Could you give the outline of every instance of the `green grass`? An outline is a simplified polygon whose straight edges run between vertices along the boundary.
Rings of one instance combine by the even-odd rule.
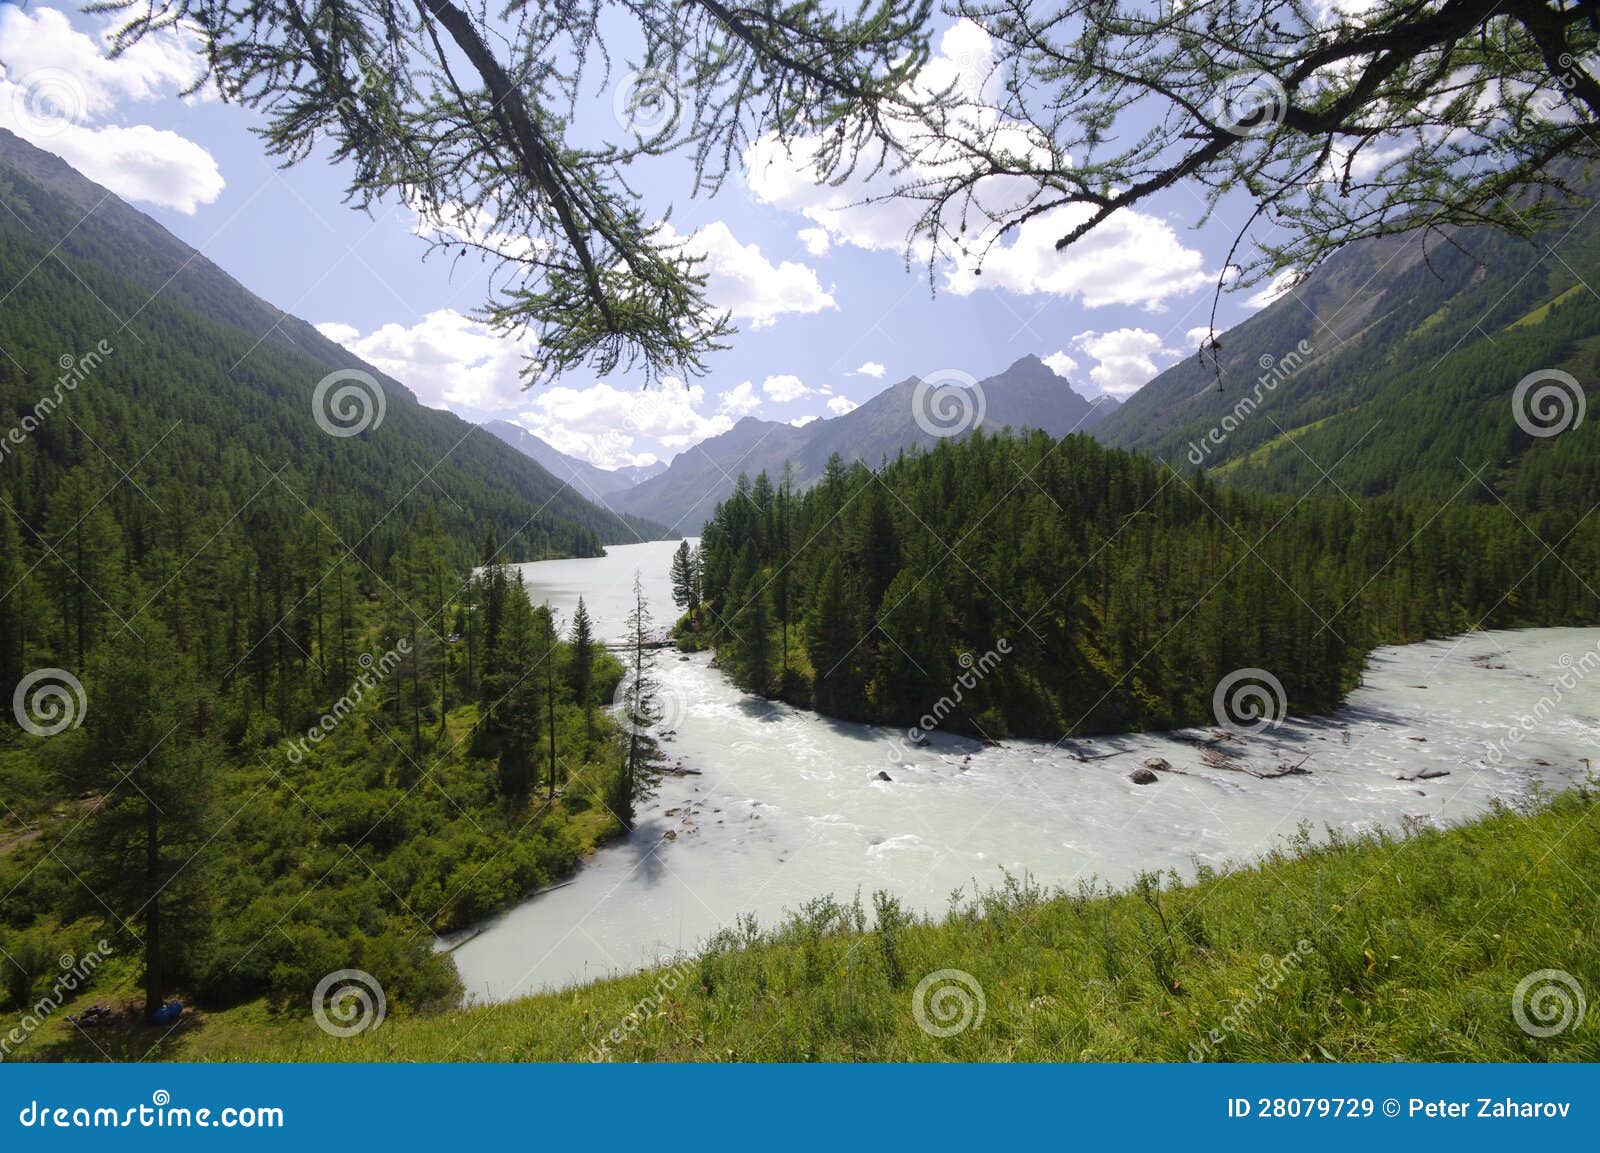
[[[1553,308],[1573,299],[1581,293],[1586,291],[1586,287],[1580,283],[1569,288],[1556,297],[1548,301],[1509,324],[1507,329],[1514,329],[1530,327],[1540,324],[1546,319]]]
[[[586,1060],[609,1033],[611,1060],[957,1060],[1184,1061],[1198,1052],[1214,1060],[1600,1060],[1600,1024],[1593,1019],[1550,1038],[1529,1037],[1512,1018],[1512,991],[1534,970],[1563,970],[1600,998],[1600,826],[1595,792],[1581,789],[1530,811],[1501,810],[1461,828],[1313,844],[1308,830],[1258,864],[1184,885],[1152,876],[1115,893],[1092,885],[1052,895],[1017,880],[985,895],[960,897],[938,923],[916,921],[888,906],[871,931],[859,902],[816,901],[770,932],[739,925],[682,966],[491,1007],[424,1015],[393,1015],[378,1029],[347,1040],[326,1036],[305,1016],[270,1013],[260,1004],[194,1017],[150,1055],[181,1060],[351,1061]],[[984,1019],[948,1039],[923,1033],[912,1014],[915,987],[930,972],[954,969],[970,975],[985,995]],[[59,1043],[40,1045],[31,1055],[92,1059],[100,1055],[52,1020]],[[111,1056],[144,1055],[153,1039],[135,1034],[96,1040]]]
[[[1286,447],[1293,441],[1314,431],[1334,418],[1330,416],[1285,431],[1252,449],[1247,453],[1228,460],[1211,470],[1213,476],[1226,476],[1243,468],[1264,466],[1270,458],[1278,449]]]

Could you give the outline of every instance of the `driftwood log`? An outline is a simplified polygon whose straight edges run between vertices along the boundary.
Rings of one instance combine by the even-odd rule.
[[[1280,762],[1274,771],[1262,771],[1241,762],[1216,749],[1208,748],[1201,753],[1202,761],[1209,767],[1221,770],[1239,772],[1260,779],[1274,779],[1287,776],[1310,775],[1311,771],[1303,767],[1311,754],[1305,754],[1300,761],[1290,764]]]

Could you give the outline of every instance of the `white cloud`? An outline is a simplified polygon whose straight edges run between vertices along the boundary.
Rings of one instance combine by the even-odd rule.
[[[683,242],[686,252],[705,258],[700,270],[707,273],[706,296],[716,307],[730,311],[734,318],[756,329],[772,326],[780,316],[791,313],[810,314],[837,307],[833,297],[822,288],[814,270],[804,264],[786,260],[776,265],[767,259],[756,244],[740,244],[724,221],[708,223],[686,239],[667,224],[660,234],[664,243]]]
[[[704,386],[686,387],[680,379],[668,377],[649,389],[616,388],[602,380],[586,387],[550,386],[524,391],[518,374],[525,355],[535,344],[498,337],[486,326],[450,309],[429,313],[414,325],[386,324],[364,336],[356,327],[338,321],[319,324],[317,329],[412,389],[424,404],[467,411],[474,418],[490,412],[508,417],[561,451],[606,468],[648,463],[732,428],[737,419],[754,411],[761,403],[757,388],[748,380],[724,393],[710,414]]]
[[[160,205],[188,214],[217,199],[226,185],[214,158],[204,147],[174,132],[147,126],[104,123],[131,103],[151,101],[188,87],[200,71],[196,36],[188,30],[174,27],[155,32],[113,60],[93,38],[73,29],[67,17],[53,8],[40,8],[31,13],[9,5],[0,8],[0,125],[40,148],[55,153],[92,180],[127,199]]]
[[[781,374],[766,377],[762,385],[762,391],[770,399],[777,403],[788,403],[811,395],[811,391],[798,377],[791,374]]]
[[[1121,399],[1136,391],[1182,354],[1181,350],[1166,347],[1160,335],[1138,328],[1123,328],[1106,332],[1089,331],[1074,337],[1071,343],[1073,348],[1084,353],[1098,362],[1089,372],[1090,381],[1103,393]]]
[[[1043,363],[1048,367],[1058,376],[1064,379],[1070,379],[1078,370],[1079,366],[1076,360],[1061,349],[1056,352],[1042,358]]]
[[[631,464],[648,464],[727,430],[761,404],[754,385],[747,380],[722,395],[713,413],[708,414],[706,389],[669,376],[649,389],[619,389],[601,380],[582,388],[557,384],[525,391],[517,372],[534,342],[509,341],[452,309],[439,309],[411,325],[385,325],[363,336],[358,329],[335,320],[316,327],[321,333],[409,387],[425,405],[469,410],[469,416],[514,413],[517,424],[564,452],[609,470]]]
[[[752,382],[747,380],[724,393],[719,401],[718,412],[738,418],[749,415],[760,407],[761,401],[755,392],[755,388]]]
[[[831,248],[831,240],[826,230],[819,227],[808,227],[798,231],[797,236],[811,256],[821,257],[827,255]]]
[[[59,111],[80,113],[98,119],[110,113],[124,100],[147,102],[190,86],[202,71],[201,42],[197,33],[179,26],[152,33],[115,58],[106,55],[109,35],[103,36],[101,44],[82,32],[74,31],[67,15],[53,8],[35,8],[32,14],[12,5],[0,11],[0,41],[6,66],[13,78],[47,69],[62,74],[51,78],[62,83],[51,91]]]
[[[842,396],[835,396],[829,400],[827,406],[834,415],[845,415],[859,407],[854,401]]]
[[[962,296],[985,288],[1024,295],[1045,294],[1077,298],[1090,307],[1128,303],[1154,310],[1211,282],[1199,251],[1184,245],[1170,225],[1154,216],[1131,209],[1118,213],[1075,244],[1069,257],[1056,251],[1054,242],[1088,217],[1091,208],[1063,207],[1030,219],[1003,238],[990,228],[965,235],[964,251],[946,254],[938,269],[948,290]],[[897,187],[939,179],[964,170],[966,153],[946,142],[930,141],[907,122],[893,128],[914,157],[904,171],[853,174],[839,184],[816,179],[815,165],[826,144],[820,137],[801,137],[786,143],[769,134],[754,141],[744,152],[747,186],[758,201],[804,215],[834,243],[902,254],[926,203],[892,196]],[[952,124],[965,128],[985,152],[1048,158],[1047,143],[1032,130],[1003,118],[993,102],[999,86],[989,34],[971,21],[961,20],[946,30],[917,84],[929,94],[953,85]],[[1037,186],[1019,177],[984,177],[971,190],[977,205],[959,219],[943,221],[951,236],[966,225],[1026,205]],[[924,236],[912,242],[911,256],[924,261],[930,252]],[[978,253],[985,253],[978,276]]]
[[[959,295],[969,295],[982,288],[999,287],[1021,295],[1047,294],[1077,298],[1088,307],[1124,304],[1158,311],[1169,297],[1187,295],[1213,281],[1203,267],[1202,253],[1184,246],[1171,226],[1159,218],[1131,210],[1118,212],[1074,244],[1068,257],[1056,251],[1055,242],[1090,215],[1090,208],[1061,208],[1030,219],[1014,230],[1012,243],[991,248],[981,264],[981,276],[976,275],[977,258],[959,260],[960,270],[951,274],[948,289]]]
[[[435,407],[464,407],[484,412],[504,411],[522,403],[526,396],[519,375],[524,356],[534,347],[531,341],[517,342],[497,336],[487,327],[450,308],[427,313],[416,325],[386,324],[364,336],[350,325],[334,322],[319,324],[317,329],[413,390],[423,404]]]
[[[334,342],[348,347],[360,338],[360,331],[354,326],[338,322],[325,322],[313,326],[325,337]]]
[[[1337,142],[1330,145],[1329,154],[1317,177],[1320,182],[1340,184],[1347,176],[1356,181],[1367,181],[1409,156],[1424,138],[1419,134],[1409,134],[1403,137],[1380,138],[1377,142],[1370,140],[1356,153],[1351,145]]]
[[[1189,329],[1185,334],[1185,343],[1191,347],[1197,349],[1209,338],[1211,331],[1210,326],[1200,326]]]
[[[861,375],[870,377],[874,379],[882,379],[887,371],[886,366],[881,363],[869,360],[865,362],[852,372],[851,375]]]
[[[651,463],[656,456],[638,443],[643,438],[670,449],[680,449],[733,428],[733,419],[723,413],[708,417],[698,410],[707,398],[703,386],[685,386],[682,381],[669,377],[649,389],[619,390],[602,381],[582,389],[564,386],[548,387],[531,394],[532,407],[519,415],[518,422],[560,450],[605,468]]]
[[[750,143],[743,156],[747,186],[756,200],[804,215],[834,242],[872,250],[903,252],[907,234],[921,212],[921,203],[896,199],[864,204],[864,199],[890,191],[899,184],[926,175],[924,171],[869,174],[861,171],[838,183],[817,180],[814,162],[828,145],[824,138],[799,136],[786,143],[769,133]],[[976,98],[982,85],[978,77],[988,70],[989,36],[977,25],[963,19],[942,34],[938,49],[922,68],[917,95],[928,97],[952,87],[956,97]],[[906,140],[914,139],[914,130],[908,122],[900,128]]]
[[[1257,310],[1265,308],[1294,288],[1301,278],[1299,272],[1293,269],[1285,269],[1272,278],[1270,282],[1245,299],[1244,303],[1247,308]]]
[[[431,210],[418,198],[413,198],[399,209],[410,216],[409,226],[417,236],[450,244],[474,246],[489,255],[491,259],[502,258],[513,261],[525,261],[553,247],[547,238],[507,233],[499,230],[494,211],[488,206],[469,206],[450,201]]]
[[[770,133],[752,142],[743,153],[747,186],[756,201],[803,215],[834,244],[846,244],[869,250],[899,251],[917,215],[917,206],[898,203],[864,204],[858,202],[879,188],[856,176],[837,186],[816,180],[814,173],[815,161],[821,150],[820,142],[803,136],[785,145]]]
[[[819,419],[816,414],[808,414],[806,415],[794,418],[788,422],[792,427],[801,428]]]

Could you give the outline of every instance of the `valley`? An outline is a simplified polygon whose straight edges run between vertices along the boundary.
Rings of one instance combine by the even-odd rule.
[[[1590,164],[1600,87],[1578,66],[1559,117],[1529,108],[1562,48],[1594,55],[1592,5],[1238,11],[1209,2],[1144,17],[1099,5],[934,8],[891,0],[876,6],[400,7],[0,8],[0,700],[0,1059],[7,1063],[698,1062],[1429,1063],[1600,1062],[1599,997],[1600,525],[1600,218]],[[1255,53],[1213,76],[1228,35]],[[626,52],[604,46],[611,24],[637,25]],[[1323,98],[1377,58],[1366,85]],[[1349,117],[1403,109],[1384,130]]]

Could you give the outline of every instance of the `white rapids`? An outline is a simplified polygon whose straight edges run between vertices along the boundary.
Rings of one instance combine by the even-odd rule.
[[[1345,707],[1329,717],[1285,720],[1245,739],[1241,762],[1266,771],[1302,760],[1309,773],[1268,780],[1206,766],[1197,745],[1167,734],[1118,735],[1076,743],[1086,761],[1049,742],[1014,740],[995,747],[936,733],[921,747],[908,746],[899,730],[838,721],[738,692],[702,655],[654,654],[662,691],[664,748],[673,764],[701,775],[667,776],[629,838],[594,853],[571,883],[537,896],[465,936],[453,954],[471,999],[498,1001],[665,963],[747,912],[768,924],[820,893],[847,899],[882,887],[924,912],[942,913],[953,890],[1000,883],[1005,870],[1047,886],[1076,884],[1083,877],[1126,883],[1140,870],[1219,865],[1257,857],[1308,822],[1316,836],[1329,827],[1354,832],[1416,819],[1444,823],[1470,819],[1498,800],[1515,801],[1539,786],[1557,790],[1583,778],[1586,758],[1600,753],[1600,628],[1486,632],[1376,651]],[[665,582],[674,541],[611,548],[605,558],[524,565],[529,592],[568,620],[581,591],[605,638],[619,637],[636,568],[661,624],[675,616]],[[1171,764],[1154,785],[1136,785],[1128,774],[1154,756]],[[1416,780],[1427,769],[1448,774]]]

